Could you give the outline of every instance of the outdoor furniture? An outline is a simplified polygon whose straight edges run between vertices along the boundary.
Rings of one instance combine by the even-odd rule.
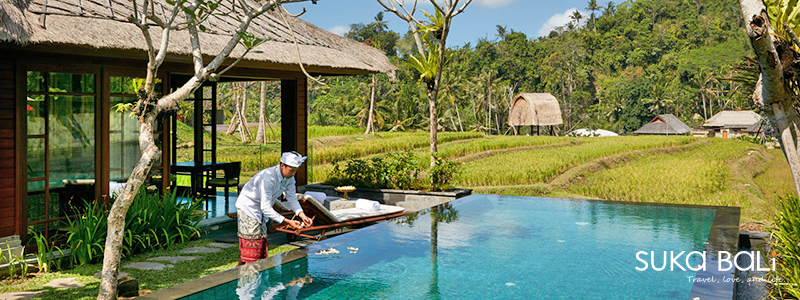
[[[191,177],[191,197],[195,197],[199,191],[200,187],[202,187],[202,176],[203,172],[207,172],[224,168],[224,166],[231,163],[225,162],[218,162],[214,163],[210,162],[205,162],[197,163],[193,161],[188,161],[184,162],[178,162],[170,165],[170,169],[173,174],[190,175]]]
[[[206,185],[211,188],[211,194],[215,197],[217,187],[224,187],[225,207],[225,213],[228,214],[229,200],[229,190],[233,187],[238,187],[241,168],[241,162],[232,162],[224,165],[221,169],[223,172],[224,177],[216,177],[216,169],[211,172],[213,176],[206,181]]]
[[[403,207],[387,205],[380,205],[380,210],[376,211],[354,208],[343,209],[330,211],[321,204],[312,198],[305,195],[298,195],[298,199],[303,210],[306,215],[314,220],[314,225],[296,230],[290,229],[280,226],[275,228],[275,230],[287,233],[287,239],[292,241],[298,236],[319,240],[324,239],[327,230],[334,229],[369,223],[393,218],[403,216],[408,214]],[[308,232],[320,231],[319,235],[309,235]],[[279,210],[279,206],[275,205],[276,210],[281,213],[286,213]],[[284,204],[282,209],[288,210]]]

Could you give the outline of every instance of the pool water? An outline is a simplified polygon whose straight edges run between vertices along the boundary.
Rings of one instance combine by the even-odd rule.
[[[669,270],[669,256],[665,271],[654,271],[651,265],[645,272],[635,270],[644,265],[635,258],[638,251],[654,252],[657,267],[662,266],[664,252],[705,251],[716,212],[714,208],[631,204],[627,203],[512,196],[472,195],[425,211],[365,228],[311,245],[307,248],[308,256],[261,272],[241,268],[241,278],[184,298],[251,299],[597,299],[689,299],[693,286],[690,276],[696,276],[696,271]],[[696,255],[688,261],[693,267],[702,264],[702,258]],[[337,254],[320,252],[331,248],[338,250]],[[678,261],[686,268],[685,254]],[[348,247],[359,248],[352,254]],[[650,263],[650,255],[642,257]]]

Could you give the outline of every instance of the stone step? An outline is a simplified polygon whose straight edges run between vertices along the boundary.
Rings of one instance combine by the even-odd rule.
[[[6,264],[12,259],[16,256],[22,258],[25,246],[19,246],[10,248],[6,248],[3,245],[2,250],[2,259],[0,260],[0,264]]]
[[[8,236],[0,238],[0,245],[4,246],[7,240],[10,244],[11,243],[14,241],[20,241],[20,239],[18,235],[10,235],[12,236]]]
[[[17,239],[13,240],[12,238],[12,240],[8,240],[0,242],[0,249],[5,249],[17,247],[21,246],[21,240]]]

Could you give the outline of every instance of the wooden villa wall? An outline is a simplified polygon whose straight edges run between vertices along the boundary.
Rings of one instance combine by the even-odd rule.
[[[16,122],[15,118],[16,80],[16,64],[15,60],[3,59],[0,62],[0,237],[20,234],[20,230],[18,229],[19,219],[17,192],[16,187],[16,165],[15,134]]]
[[[303,155],[308,155],[307,142],[307,116],[308,112],[307,99],[307,79],[302,75],[292,80],[286,79],[281,79],[281,115],[282,113],[281,126],[282,152],[295,151]],[[308,179],[307,165],[312,161],[307,161],[298,170],[295,177],[297,187],[307,185]]]

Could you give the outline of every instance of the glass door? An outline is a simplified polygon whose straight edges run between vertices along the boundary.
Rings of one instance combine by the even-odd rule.
[[[27,105],[26,109],[27,135],[27,157],[28,225],[38,232],[42,232],[51,237],[58,229],[57,222],[73,214],[73,208],[83,206],[85,202],[95,200],[95,160],[96,154],[95,131],[96,104],[98,87],[95,74],[39,71],[27,71]]]

